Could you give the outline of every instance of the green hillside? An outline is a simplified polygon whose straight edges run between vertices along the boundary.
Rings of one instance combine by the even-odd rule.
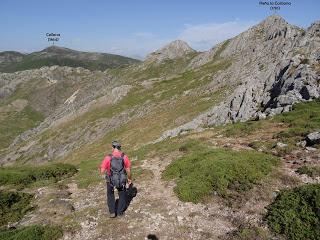
[[[110,68],[114,68],[128,65],[139,62],[139,60],[134,59],[118,55],[103,53],[89,53],[77,51],[65,48],[55,47],[49,47],[39,52],[35,52],[30,54],[23,55],[19,53],[13,52],[4,52],[0,53],[0,57],[6,55],[9,60],[13,56],[19,55],[20,59],[16,61],[4,62],[0,62],[0,72],[13,72],[25,70],[32,69],[40,68],[44,66],[54,66],[52,65],[75,67],[82,67],[91,70],[99,70],[103,71]]]

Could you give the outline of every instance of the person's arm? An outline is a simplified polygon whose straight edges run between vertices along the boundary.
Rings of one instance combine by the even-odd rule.
[[[131,169],[129,168],[126,169],[127,175],[128,181],[127,179],[128,184],[131,184],[132,183],[131,176]]]
[[[100,167],[100,173],[102,178],[105,178],[107,173],[108,165],[110,161],[108,156],[106,157],[105,157]]]
[[[132,183],[131,172],[131,163],[128,157],[125,155],[124,160],[125,167],[127,175],[127,180],[128,184],[131,184]]]
[[[106,170],[100,167],[100,172],[101,178],[105,178],[106,174]]]

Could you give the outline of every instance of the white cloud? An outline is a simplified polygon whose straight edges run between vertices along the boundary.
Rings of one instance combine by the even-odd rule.
[[[178,38],[187,42],[194,48],[201,51],[210,49],[212,47],[216,44],[222,41],[235,36],[244,31],[256,23],[252,21],[240,21],[238,18],[234,21],[227,22],[221,23],[207,23],[203,24],[195,25],[186,24],[184,28],[179,35]]]
[[[126,38],[112,39],[102,39],[97,42],[97,41],[89,47],[88,45],[88,51],[105,52],[115,54],[132,57],[135,58],[142,59],[148,54],[162,47],[174,39],[165,39],[158,36],[152,33],[134,33]]]
[[[109,52],[115,54],[123,55],[132,57],[142,59],[148,54],[163,46],[171,40],[168,41],[158,38],[155,37],[151,39],[150,38],[146,39],[139,37],[140,38],[136,38],[132,37],[134,38],[122,39],[117,40],[119,41],[109,43],[105,49],[104,50],[105,52]]]
[[[114,37],[110,38],[92,39],[75,39],[66,42],[67,47],[80,50],[89,51],[103,52],[116,54],[141,59],[145,58],[146,55],[162,47],[173,40],[180,39],[186,41],[190,46],[199,51],[207,50],[211,48],[216,44],[236,35],[244,31],[254,24],[256,22],[245,22],[238,20],[222,23],[208,23],[196,25],[186,25],[181,29],[177,31],[176,36],[166,38],[151,32],[136,32],[129,35],[125,38],[118,38]]]

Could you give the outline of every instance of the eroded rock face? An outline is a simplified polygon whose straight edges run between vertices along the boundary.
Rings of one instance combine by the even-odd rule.
[[[316,22],[308,29],[304,30],[289,24],[279,16],[274,15],[237,36],[218,45],[212,49],[195,57],[188,68],[195,69],[215,59],[223,58],[232,60],[232,66],[225,71],[215,75],[211,85],[218,84],[222,78],[230,84],[238,84],[233,93],[224,101],[218,105],[213,107],[190,122],[171,130],[166,131],[157,141],[169,137],[176,136],[186,131],[199,129],[203,126],[216,125],[239,121],[245,121],[251,119],[261,119],[284,112],[290,111],[295,103],[319,98],[320,94],[320,70],[320,23]]]
[[[175,40],[162,48],[150,54],[146,57],[145,63],[159,63],[167,59],[173,59],[185,56],[186,54],[195,53],[196,51],[191,48],[187,43],[181,40]]]

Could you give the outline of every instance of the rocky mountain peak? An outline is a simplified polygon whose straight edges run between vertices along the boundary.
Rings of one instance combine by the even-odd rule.
[[[173,41],[168,44],[161,49],[162,51],[165,50],[172,50],[172,51],[176,50],[180,50],[186,52],[192,52],[196,51],[192,49],[185,41],[181,40],[177,40]]]
[[[279,36],[281,36],[287,39],[296,36],[301,29],[299,27],[289,24],[285,19],[278,15],[272,15],[263,20],[262,22],[255,26],[255,29],[259,29],[264,31],[266,34],[269,40],[275,38]]]
[[[275,15],[271,15],[269,16],[260,23],[264,24],[262,23],[271,25],[280,24],[289,24],[285,21],[284,17],[283,19],[280,15],[273,14]]]
[[[190,47],[187,43],[181,40],[176,40],[166,45],[162,48],[153,52],[147,56],[146,61],[147,62],[160,62],[166,59],[173,59],[185,56],[187,54],[196,52],[195,50]]]

